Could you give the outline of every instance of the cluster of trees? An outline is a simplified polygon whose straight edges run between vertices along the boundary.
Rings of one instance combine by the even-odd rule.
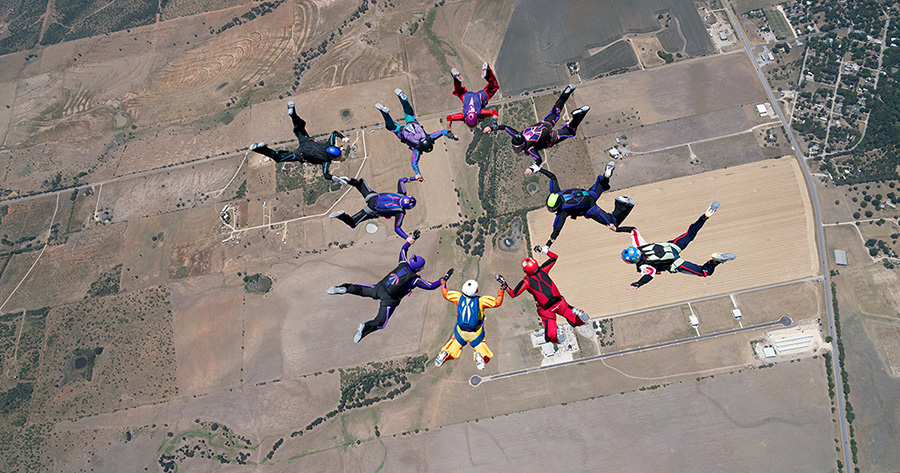
[[[839,307],[836,288],[836,283],[832,281],[831,283],[832,299],[834,315],[835,330],[837,339],[838,355],[838,361],[844,394],[846,417],[848,423],[851,440],[851,447],[853,451],[853,460],[854,464],[858,463],[856,451],[856,442],[854,436],[853,422],[856,418],[849,400],[850,387],[848,374],[845,368],[845,352],[841,336],[841,328],[839,316]],[[829,385],[833,389],[833,382]]]
[[[112,294],[117,294],[119,290],[119,284],[121,276],[122,264],[115,265],[111,271],[102,273],[99,277],[98,280],[92,283],[87,295],[85,298],[92,297],[101,297]]]
[[[232,18],[232,20],[215,30],[210,26],[210,33],[219,34],[232,27],[240,25],[245,21],[249,22],[255,19],[255,18],[263,16],[273,11],[285,1],[283,0],[274,0],[271,2],[263,2],[251,8],[250,10],[239,17]]]

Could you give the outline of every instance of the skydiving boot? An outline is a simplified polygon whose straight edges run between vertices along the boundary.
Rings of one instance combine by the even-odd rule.
[[[615,200],[615,207],[612,215],[616,223],[616,226],[620,226],[625,219],[631,212],[635,204],[632,198],[625,196],[618,196]]]
[[[736,255],[729,253],[714,253],[710,256],[712,260],[718,263],[722,263],[736,259]]]
[[[349,184],[350,178],[346,177],[336,176],[332,176],[332,181],[341,185],[341,186],[345,186]]]
[[[566,88],[564,89],[563,94],[563,95],[567,95],[570,94],[576,89],[577,85],[575,84],[568,84]]]
[[[572,307],[572,311],[574,315],[575,314],[582,322],[587,323],[590,319],[590,318],[587,313],[580,309]]]
[[[375,106],[376,109],[383,113],[389,113],[390,111],[390,109],[380,103],[376,103]]]
[[[717,210],[720,206],[720,202],[718,201],[713,201],[709,206],[706,212],[705,211],[705,216],[708,218],[712,216]]]
[[[395,88],[394,92],[398,97],[400,100],[404,101],[408,101],[408,97],[406,93],[405,93],[399,88]]]
[[[604,175],[607,179],[611,177],[614,169],[615,169],[616,165],[615,161],[611,161],[606,164]]]
[[[590,110],[590,106],[585,105],[571,112],[572,114],[572,119],[567,126],[574,131],[578,127],[585,117],[587,112]]]
[[[564,344],[566,339],[565,334],[565,332],[559,329],[557,331],[557,336],[558,344]]]
[[[452,68],[451,70],[451,74],[457,81],[462,82],[463,82],[463,78],[461,76],[459,72],[456,68]]]
[[[333,295],[340,294],[344,294],[348,291],[345,285],[341,285],[339,286],[332,286],[328,288],[327,293]]]
[[[486,79],[489,67],[487,62],[484,62],[482,68],[482,70],[481,75],[482,79]]]
[[[287,107],[287,116],[291,116],[295,115],[295,102],[293,101],[289,101]]]
[[[475,355],[476,367],[479,370],[483,370],[485,366],[485,362],[481,353],[476,353]]]
[[[362,337],[362,333],[364,328],[364,324],[360,323],[356,331],[353,339],[354,343],[359,343]]]
[[[448,353],[446,350],[442,350],[439,354],[435,360],[434,364],[438,367],[442,366],[448,355]]]
[[[262,148],[266,146],[266,143],[264,142],[257,142],[259,143],[254,143],[249,146],[249,151],[254,151],[258,149],[258,148]]]
[[[352,228],[356,228],[356,223],[354,219],[350,216],[346,214],[343,210],[339,210],[330,214],[328,218],[336,218],[340,220]]]

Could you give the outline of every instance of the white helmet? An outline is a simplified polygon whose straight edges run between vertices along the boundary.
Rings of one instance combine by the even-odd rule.
[[[463,284],[462,291],[463,294],[469,297],[475,297],[478,290],[478,285],[477,281],[473,280],[468,280]]]

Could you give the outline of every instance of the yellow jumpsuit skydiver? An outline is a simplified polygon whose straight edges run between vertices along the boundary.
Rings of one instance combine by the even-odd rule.
[[[477,355],[480,354],[485,364],[494,356],[484,341],[484,330],[483,325],[485,308],[499,307],[502,303],[504,292],[501,288],[496,297],[484,296],[468,297],[457,291],[448,291],[446,285],[442,279],[441,287],[444,298],[457,305],[457,323],[454,328],[454,334],[443,348],[447,353],[446,359],[454,359],[459,357],[463,346],[470,343],[475,351],[474,358],[478,362]]]

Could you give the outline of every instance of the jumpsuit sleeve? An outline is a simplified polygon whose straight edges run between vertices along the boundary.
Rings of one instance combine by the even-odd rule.
[[[400,237],[404,239],[408,238],[408,235],[403,231],[402,226],[403,221],[405,216],[405,212],[402,212],[395,216],[395,231]]]
[[[550,180],[549,186],[551,193],[559,193],[560,189],[557,178],[554,173],[553,173],[548,170],[541,168],[539,171],[540,173],[546,175]]]
[[[461,293],[454,291],[448,291],[445,284],[441,284],[441,288],[443,297],[447,300],[457,305],[460,297]]]
[[[557,262],[558,256],[554,253],[552,251],[548,251],[549,258],[541,267],[545,272],[549,272],[555,264]]]
[[[631,233],[632,241],[633,245],[637,247],[638,246],[646,245],[647,243],[642,237],[636,228],[632,227],[631,229]]]
[[[411,165],[413,170],[417,175],[421,174],[418,164],[419,160],[421,154],[419,150],[414,148],[412,151],[411,161]]]
[[[398,191],[400,194],[407,195],[407,190],[406,192],[405,184],[413,180],[415,180],[415,177],[403,177],[398,180]]]
[[[441,129],[435,132],[434,132],[429,135],[432,139],[433,140],[438,138],[442,136],[447,137],[451,134],[450,133],[449,131],[445,129]]]
[[[509,295],[513,298],[515,298],[522,294],[529,287],[525,283],[525,279],[522,279],[514,289],[508,289]]]
[[[631,284],[632,286],[636,287],[640,287],[646,284],[651,281],[654,276],[657,272],[657,270],[651,266],[647,265],[643,265],[639,268],[642,274],[641,278],[637,281]]]
[[[560,212],[556,215],[553,226],[553,230],[549,239],[547,246],[551,245],[559,235],[568,217],[565,213]]]
[[[498,293],[496,298],[488,296],[483,296],[479,298],[479,300],[482,309],[500,307],[502,303],[503,299],[504,292],[501,288]]]
[[[450,122],[463,120],[464,116],[463,112],[460,112],[446,116],[446,120],[448,123],[448,127],[450,123]]]
[[[417,287],[427,290],[433,290],[440,286],[440,279],[432,282],[428,282],[419,277],[420,278],[416,278],[414,285]]]
[[[407,251],[410,246],[410,242],[404,242],[400,252],[399,262],[406,262],[408,258],[407,257]]]
[[[537,165],[541,166],[542,162],[542,158],[539,153],[537,153],[534,149],[534,147],[530,147],[532,148],[528,148],[527,153],[531,155],[535,161]]]
[[[498,116],[498,111],[496,110],[482,109],[479,115],[483,118],[490,117],[494,117]],[[457,120],[461,119],[464,117],[460,116]],[[461,112],[460,115],[462,115]]]

